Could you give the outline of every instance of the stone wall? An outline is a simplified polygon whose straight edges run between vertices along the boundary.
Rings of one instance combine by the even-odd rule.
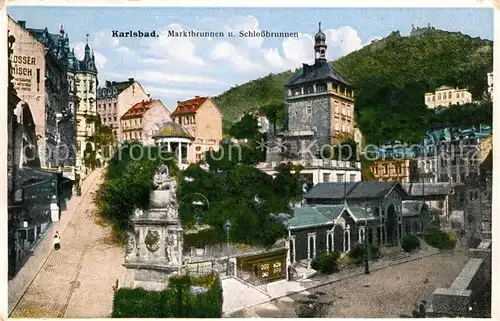
[[[431,296],[430,302],[426,308],[426,317],[470,317],[473,315],[478,315],[476,309],[485,309],[484,304],[477,303],[484,299],[483,293],[491,293],[491,262],[491,240],[483,240],[477,248],[470,249],[469,254],[470,258],[458,276],[449,288],[439,288],[435,290]],[[490,311],[480,311],[479,315],[486,314],[490,314]]]

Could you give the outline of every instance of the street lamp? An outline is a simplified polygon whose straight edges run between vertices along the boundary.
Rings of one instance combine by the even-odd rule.
[[[368,223],[366,215],[365,217],[365,230],[363,234],[364,239],[365,257],[365,268],[364,273],[366,274],[370,274],[369,267],[369,252],[370,250],[369,245],[367,239]],[[366,213],[366,209],[365,207],[365,211]]]
[[[227,267],[226,274],[229,275],[229,240],[230,234],[231,224],[229,220],[227,220],[224,226],[226,230],[226,238],[227,242],[226,246],[227,252]]]

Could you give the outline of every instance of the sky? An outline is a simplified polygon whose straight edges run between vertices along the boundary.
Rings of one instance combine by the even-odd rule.
[[[49,32],[57,34],[62,24],[69,37],[71,47],[75,48],[76,57],[82,58],[87,34],[90,47],[94,50],[100,85],[107,81],[124,81],[130,78],[136,78],[153,98],[159,98],[171,110],[175,109],[177,102],[196,96],[215,96],[233,87],[266,75],[300,67],[304,63],[310,63],[314,60],[313,39],[320,21],[327,38],[327,59],[333,60],[357,50],[368,44],[373,40],[385,37],[395,30],[399,30],[403,36],[408,35],[413,25],[423,27],[429,24],[435,28],[450,31],[459,31],[470,36],[493,40],[493,9],[470,8],[364,8],[174,8],[60,7],[13,7],[7,7],[7,13],[16,20],[25,20],[27,28],[48,28]],[[272,32],[297,32],[299,36],[290,38],[230,37],[206,38],[190,38],[168,37],[168,30],[220,31],[218,32],[264,30]],[[155,31],[160,37],[150,38],[112,38],[112,30],[123,31]]]

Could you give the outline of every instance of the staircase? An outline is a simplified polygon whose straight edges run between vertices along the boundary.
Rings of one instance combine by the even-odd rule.
[[[396,261],[407,257],[408,255],[408,253],[404,252],[404,250],[400,247],[389,247],[391,248],[386,248],[384,256],[385,259],[388,259],[392,261]]]
[[[300,279],[307,279],[312,277],[317,274],[317,271],[311,268],[308,268],[308,264],[307,260],[302,260],[304,261],[299,261],[294,264],[294,277],[293,277],[295,280]]]

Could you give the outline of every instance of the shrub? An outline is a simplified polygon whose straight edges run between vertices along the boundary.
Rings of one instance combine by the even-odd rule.
[[[406,252],[411,252],[415,250],[420,248],[420,239],[414,234],[408,234],[403,237],[401,241],[401,245],[402,249]]]
[[[434,228],[429,228],[424,233],[424,241],[431,246],[440,249],[452,249],[455,247],[457,240],[456,235],[452,233],[447,233],[438,229]]]
[[[358,265],[362,264],[364,262],[365,258],[365,248],[364,244],[359,243],[355,245],[354,245],[352,249],[347,253],[347,255],[351,263]],[[380,251],[379,247],[371,244],[369,244],[369,256],[371,260],[373,260],[378,259],[380,255]]]
[[[198,277],[184,276],[175,276],[170,279],[169,287],[162,291],[147,291],[143,289],[130,289],[122,288],[117,291],[114,298],[112,318],[175,318],[179,317],[192,318],[222,318],[222,288],[220,280],[217,274],[210,274]],[[190,289],[191,285],[204,287],[208,291],[198,294],[191,293]]]
[[[328,273],[326,274],[334,273],[339,271],[338,261],[340,257],[340,253],[339,252],[335,252],[329,253],[324,252],[314,258],[312,262],[311,267],[315,270],[319,271],[323,273]]]

